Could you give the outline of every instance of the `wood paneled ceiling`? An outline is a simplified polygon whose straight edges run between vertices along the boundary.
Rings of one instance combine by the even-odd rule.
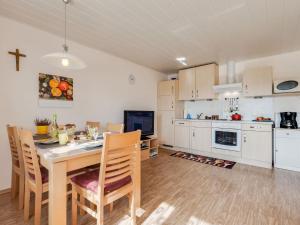
[[[174,58],[181,56],[186,56],[188,66],[196,65],[214,61],[221,63],[231,60],[240,60],[271,55],[300,49],[300,0],[73,0],[68,10],[69,28],[69,38],[75,41],[90,47],[108,52],[115,55],[163,72],[171,72],[183,67]],[[63,35],[63,4],[61,0],[0,0],[0,15],[8,17],[61,36]]]

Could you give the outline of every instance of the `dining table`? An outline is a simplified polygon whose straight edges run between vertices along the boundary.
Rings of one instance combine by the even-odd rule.
[[[78,141],[74,141],[71,143],[65,145],[53,144],[46,145],[42,144],[36,144],[37,153],[40,159],[41,165],[48,169],[48,182],[49,186],[48,197],[48,207],[49,213],[48,215],[49,225],[67,225],[67,186],[68,180],[67,173],[100,163],[103,139],[101,140],[97,140],[98,144],[95,147],[95,141],[90,140]],[[137,171],[135,174],[135,181],[134,193],[136,201],[136,208],[139,209],[141,204],[141,155],[140,151],[137,151],[136,159],[136,167]]]

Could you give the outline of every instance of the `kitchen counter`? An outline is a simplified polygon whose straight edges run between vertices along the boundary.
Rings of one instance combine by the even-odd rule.
[[[225,122],[233,123],[237,123],[252,124],[252,123],[255,124],[266,124],[271,125],[275,122],[273,121],[269,121],[271,122],[265,121],[257,121],[243,120],[237,121],[239,120],[215,120],[199,119],[174,119],[177,121],[185,121],[196,122],[200,121],[199,122],[203,121],[214,122],[227,123]]]

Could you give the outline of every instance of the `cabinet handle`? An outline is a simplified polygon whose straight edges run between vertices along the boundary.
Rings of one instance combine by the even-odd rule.
[[[195,132],[193,130],[193,137],[195,137]]]
[[[196,93],[196,97],[199,97],[198,90],[197,88]]]
[[[174,102],[172,101],[171,107],[173,110],[174,106]]]
[[[194,91],[192,89],[192,98],[194,98]]]
[[[184,123],[179,123],[180,125],[184,125]]]
[[[246,135],[244,135],[243,138],[244,143],[246,143],[247,139],[246,141]]]
[[[174,120],[172,118],[171,124],[173,125],[174,124]]]

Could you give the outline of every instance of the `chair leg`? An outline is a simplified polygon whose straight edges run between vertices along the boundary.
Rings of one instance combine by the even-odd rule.
[[[24,178],[24,176],[20,175],[22,176],[19,176],[19,209],[22,209],[24,205],[24,187],[25,189],[24,181],[25,183]]]
[[[131,217],[131,223],[132,225],[136,225],[136,212],[135,199],[133,193],[130,193],[129,196],[130,211]]]
[[[41,218],[41,214],[42,200],[42,190],[35,192],[35,208],[34,221],[34,225],[40,225]]]
[[[101,204],[97,204],[97,225],[104,225],[104,208],[103,204],[99,203]]]
[[[85,205],[85,198],[84,197],[80,195],[79,197],[80,199],[80,203],[83,205]],[[80,209],[80,215],[82,216],[86,214],[86,212],[84,210]]]
[[[12,170],[11,185],[11,197],[14,199],[17,195],[17,188],[18,176],[14,170]]]
[[[30,190],[28,186],[27,182],[25,183],[24,198],[24,219],[26,223],[29,219],[30,203]]]
[[[113,202],[109,204],[109,210],[111,214],[113,210]]]
[[[77,195],[76,189],[75,191],[73,187],[72,189],[72,225],[77,225],[78,210],[76,209],[78,208],[77,205],[78,193]]]

